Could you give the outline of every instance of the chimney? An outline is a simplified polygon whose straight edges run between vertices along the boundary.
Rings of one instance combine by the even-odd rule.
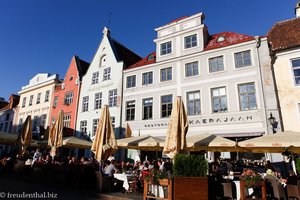
[[[300,1],[296,3],[295,11],[296,17],[300,17]]]

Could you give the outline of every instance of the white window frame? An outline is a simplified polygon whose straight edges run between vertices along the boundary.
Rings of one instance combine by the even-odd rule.
[[[71,118],[71,114],[69,113],[65,113],[63,119],[63,126],[67,128],[70,128]]]
[[[97,84],[99,81],[99,71],[95,72],[92,74],[92,80],[91,84],[94,85],[92,84]]]
[[[144,86],[153,84],[153,71],[149,71],[149,72],[142,73],[142,85]]]
[[[220,86],[222,87],[211,88],[211,101],[212,109],[212,113],[223,113],[228,112],[228,106],[227,95],[227,91],[225,86]],[[219,99],[219,108],[217,112],[215,112],[214,105],[214,99]],[[221,102],[224,97],[226,101],[226,110],[224,109],[223,111]],[[223,87],[225,91],[225,95],[220,94],[220,89],[223,89]],[[213,93],[214,90],[218,90],[218,96],[214,96]]]
[[[103,81],[110,80],[111,78],[111,67],[106,67],[108,68],[104,68],[103,71]]]
[[[235,67],[236,69],[240,69],[246,67],[252,66],[252,59],[251,50],[244,50],[246,51],[242,51],[234,53],[234,59]],[[249,53],[250,59],[250,64],[245,64],[245,55],[243,54],[248,53]],[[238,66],[237,59],[237,55],[238,55],[241,54],[242,58],[242,65],[240,66]]]
[[[160,55],[162,56],[167,55],[172,53],[172,41],[167,41],[169,42],[165,42],[160,44]],[[170,45],[169,47],[167,46]]]
[[[187,115],[190,116],[200,115],[201,113],[201,94],[200,90],[193,90],[195,91],[190,91],[186,92],[186,103],[187,111]],[[191,102],[193,104],[192,113],[189,109],[189,102]],[[199,101],[199,109],[200,109],[198,112],[197,108],[197,104]],[[198,94],[199,96],[199,98],[194,97]],[[189,95],[192,95],[193,96],[192,100]]]
[[[171,81],[173,78],[173,74],[172,69],[173,71],[172,67],[168,67],[160,69],[160,82],[162,82]],[[163,79],[164,77],[163,78],[163,73],[166,73],[165,78],[166,79]],[[171,74],[168,73],[171,72]],[[169,76],[170,74],[170,78]]]
[[[126,101],[125,106],[126,106],[125,109],[125,117],[126,121],[131,121],[135,120],[135,100],[128,100],[130,101]],[[130,104],[132,105],[129,105]]]
[[[197,47],[198,45],[198,36],[196,32],[195,34],[189,35],[184,37],[184,49],[190,49],[194,47]],[[187,43],[186,39],[187,41],[188,38],[190,38],[190,42],[188,43]],[[195,41],[191,40],[195,37]]]
[[[225,66],[224,62],[225,63],[224,57],[223,55],[219,55],[221,56],[212,57],[208,59],[209,74],[210,73],[214,73],[221,72],[225,71]],[[219,61],[217,67],[217,71],[212,71],[211,69],[212,65],[211,67],[211,61],[216,59],[220,59],[218,58],[222,58],[223,69],[219,69]]]
[[[82,102],[82,112],[87,112],[88,111],[89,103],[89,96],[84,96]]]
[[[290,63],[293,77],[293,82],[295,86],[300,86],[300,74],[299,76],[295,76],[295,70],[300,71],[300,64],[299,66],[295,66],[294,68],[293,61],[299,61],[300,63],[300,58],[292,58],[294,59],[290,59]],[[299,83],[297,83],[296,78],[299,78]]]
[[[95,93],[94,106],[95,111],[97,109],[101,109],[102,105],[102,92],[97,92],[99,93]]]
[[[249,82],[245,83],[242,83],[237,85],[239,100],[239,105],[240,111],[257,110],[258,106],[257,108],[257,102],[256,93],[255,82]],[[241,92],[240,90],[240,86],[244,86],[243,85],[247,86],[249,85],[253,85],[254,91],[255,92],[251,91],[249,93],[248,89],[246,92]],[[245,95],[247,99],[247,101],[246,102],[248,106],[244,109],[242,107],[242,100],[241,95]],[[255,99],[255,102],[256,106],[253,108],[251,108],[250,103],[251,102],[250,99],[250,95],[254,95]]]
[[[114,90],[109,90],[109,107],[113,107],[117,106],[117,89],[112,89]]]
[[[161,106],[160,104],[161,110],[161,118],[169,118],[171,115],[173,104],[173,95],[171,94],[167,94],[169,95],[165,95],[161,96],[160,101],[161,99]],[[171,101],[165,102],[163,102],[163,98],[165,97],[171,97]],[[165,116],[163,116],[163,112],[165,112]],[[169,105],[171,105],[171,107],[169,110]],[[165,109],[162,108],[165,107]]]
[[[142,119],[145,120],[153,119],[153,98],[151,97],[147,98],[142,99]],[[146,101],[151,101],[151,104],[147,105],[146,104],[145,105]],[[147,115],[146,117],[146,112],[145,112],[146,110],[148,114]],[[148,108],[147,109],[147,110],[144,109]]]
[[[199,62],[197,61],[193,61],[195,62],[190,62],[185,64],[185,77],[189,78],[188,77],[198,76],[199,74]],[[192,74],[190,75],[187,74],[188,70],[188,67],[191,67],[192,71]],[[193,73],[196,71],[194,70],[197,69],[197,74]],[[195,64],[196,64],[196,68],[195,69]]]
[[[130,75],[132,76],[127,76],[126,79],[126,88],[132,88],[136,87],[136,75]]]

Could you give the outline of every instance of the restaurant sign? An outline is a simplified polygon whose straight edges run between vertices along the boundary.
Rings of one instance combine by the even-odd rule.
[[[198,117],[189,117],[189,124],[191,127],[196,126],[212,125],[225,124],[237,124],[249,122],[256,122],[260,121],[260,117],[257,116],[259,115],[254,114],[250,114],[248,115],[237,115],[231,116],[227,115],[223,116],[218,116]],[[168,125],[168,121],[166,120],[159,122],[158,120],[155,122],[151,123],[151,122],[144,124],[143,125],[144,128],[166,128]]]

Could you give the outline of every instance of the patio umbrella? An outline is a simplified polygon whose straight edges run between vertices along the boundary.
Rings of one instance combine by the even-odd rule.
[[[165,144],[163,150],[163,154],[166,154],[168,157],[173,158],[177,153],[186,151],[186,136],[188,129],[188,121],[187,116],[182,99],[180,98],[182,97],[177,97],[177,98],[174,104],[171,115],[168,125],[167,134]]]
[[[83,148],[88,149],[86,148],[91,148],[92,144],[92,142],[76,137],[72,136],[64,138],[63,139],[63,145],[64,147],[73,148]]]
[[[101,160],[105,160],[111,155],[115,152],[117,151],[117,143],[115,138],[114,129],[113,129],[110,117],[109,109],[107,105],[105,105],[102,110],[102,111],[97,128],[95,135],[95,138],[92,144],[91,151],[95,153],[95,158],[100,162]]]
[[[134,149],[148,151],[155,151],[162,150],[164,143],[164,139],[147,135],[143,135],[145,136],[130,137],[128,138],[118,139],[117,142],[119,148]]]
[[[20,133],[19,138],[18,137],[21,147],[20,154],[22,155],[26,152],[27,146],[29,146],[31,142],[32,136],[32,124],[31,115],[28,115],[25,121],[22,126],[22,128]]]
[[[237,142],[219,136],[207,133],[203,133],[205,134],[201,134],[193,136],[187,137],[187,146],[188,150],[193,151],[199,151],[203,150],[208,151],[234,151],[234,152],[238,150],[236,143]]]
[[[238,145],[239,146],[246,149],[246,150],[251,151],[257,153],[281,153],[287,150],[288,150],[295,153],[300,153],[300,132],[284,131],[286,132],[279,132],[274,134],[266,135],[243,141],[239,142]]]
[[[125,135],[125,138],[128,138],[132,136],[132,132],[130,127],[128,123],[127,124]]]
[[[56,154],[56,152],[57,148],[62,146],[63,144],[63,122],[64,114],[62,110],[60,110],[57,118],[55,122],[50,131],[48,140],[48,144],[51,148],[50,154],[53,158]]]
[[[257,153],[261,152],[262,153],[282,153],[286,151],[288,151],[292,153],[292,166],[294,171],[296,172],[294,158],[293,153],[300,153],[300,132],[286,131],[284,132],[278,132],[274,134],[266,135],[259,137],[239,142],[238,146],[242,147],[249,151],[251,151]]]

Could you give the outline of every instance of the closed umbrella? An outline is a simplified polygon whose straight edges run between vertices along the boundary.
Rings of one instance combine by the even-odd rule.
[[[28,115],[22,127],[21,132],[19,136],[19,141],[21,145],[21,149],[20,152],[22,156],[26,151],[28,145],[29,146],[31,142],[32,136],[32,122],[31,117],[32,116]]]
[[[56,120],[50,131],[48,140],[48,144],[51,148],[50,154],[53,158],[56,154],[57,148],[62,146],[63,144],[63,120],[64,114],[62,110],[61,109]]]
[[[92,145],[91,150],[91,151],[95,153],[95,158],[100,162],[101,160],[105,160],[111,155],[117,151],[117,144],[116,140],[110,117],[109,109],[107,105],[105,105],[102,110],[102,111],[97,128],[95,135],[95,138]]]
[[[125,135],[125,138],[128,138],[132,136],[132,131],[128,123],[127,124]]]
[[[173,107],[170,119],[168,125],[167,134],[164,147],[163,150],[163,154],[166,154],[168,157],[173,158],[177,153],[186,151],[186,136],[188,129],[188,121],[187,116],[183,102],[181,98],[182,97],[177,97]]]

